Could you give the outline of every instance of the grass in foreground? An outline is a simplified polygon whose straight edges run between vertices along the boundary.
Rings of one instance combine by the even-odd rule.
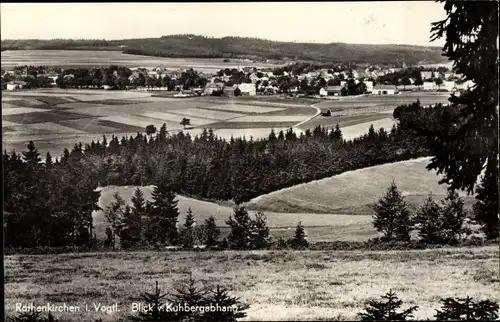
[[[416,251],[339,252],[319,251],[266,251],[240,252],[232,251],[209,253],[181,252],[177,253],[155,252],[138,252],[48,255],[14,255],[5,257],[5,311],[12,316],[16,302],[34,302],[39,305],[49,302],[55,304],[79,305],[97,303],[109,305],[118,302],[122,312],[108,314],[92,312],[61,316],[78,322],[102,317],[104,321],[112,321],[130,314],[132,302],[137,302],[144,291],[152,292],[156,279],[165,290],[185,279],[190,270],[196,279],[208,285],[221,284],[229,288],[231,294],[241,297],[245,303],[250,304],[247,320],[321,320],[335,318],[354,319],[370,299],[377,299],[391,288],[408,305],[420,305],[416,315],[417,319],[431,318],[440,306],[439,298],[469,295],[477,300],[485,299],[498,300],[499,282],[499,254],[498,245],[478,248],[437,249]]]

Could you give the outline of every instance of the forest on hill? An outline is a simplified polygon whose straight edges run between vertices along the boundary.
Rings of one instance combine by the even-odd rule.
[[[415,65],[423,61],[427,63],[439,63],[445,61],[440,47],[430,47],[403,45],[377,45],[334,43],[322,44],[314,43],[281,42],[254,38],[232,37],[217,38],[194,35],[171,35],[158,38],[131,39],[121,40],[68,40],[64,39],[44,40],[2,40],[1,45],[2,51],[9,50],[116,50],[128,54],[165,57],[206,58],[262,59],[294,61],[300,60],[342,63],[347,62],[392,65],[399,68],[404,63],[408,65]]]

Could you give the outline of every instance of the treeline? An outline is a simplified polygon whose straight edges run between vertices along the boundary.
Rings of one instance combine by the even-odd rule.
[[[258,140],[238,138],[227,141],[216,136],[212,130],[204,130],[201,134],[193,138],[188,134],[181,133],[169,135],[165,124],[156,135],[139,133],[134,137],[120,138],[113,136],[109,142],[104,137],[102,142],[92,142],[83,146],[75,145],[71,154],[80,155],[85,164],[93,165],[85,172],[102,185],[144,185],[153,184],[156,178],[166,178],[178,193],[199,198],[215,200],[232,200],[236,203],[246,202],[259,195],[294,185],[369,166],[424,156],[428,154],[424,141],[407,134],[405,129],[395,126],[388,132],[383,129],[376,131],[372,126],[365,136],[349,141],[344,140],[339,128],[328,130],[319,126],[312,131],[308,130],[299,136],[291,129],[276,133],[272,130],[268,138]],[[69,151],[65,150],[63,155],[70,155]]]
[[[258,212],[252,219],[245,207],[239,206],[234,207],[234,213],[227,219],[226,223],[230,229],[230,234],[222,239],[220,230],[216,225],[215,217],[211,216],[201,224],[197,224],[194,213],[189,209],[182,225],[178,224],[179,211],[175,194],[172,187],[164,180],[155,186],[152,196],[152,201],[145,201],[141,189],[137,187],[131,200],[132,208],[117,192],[113,196],[113,200],[104,212],[109,225],[106,229],[106,238],[103,247],[115,249],[116,245],[116,236],[120,237],[120,249],[126,249],[146,247],[153,247],[159,249],[167,246],[173,249],[222,249],[245,250],[266,249],[273,246],[281,248],[288,247],[296,249],[308,247],[307,237],[301,222],[297,224],[295,236],[287,241],[281,238],[274,242],[270,235],[265,214]]]
[[[96,40],[2,40],[2,50],[43,49],[51,49],[68,50],[90,48],[121,50],[125,53],[132,54],[165,57],[220,58],[261,58],[279,60],[289,59],[294,60],[353,62],[381,64],[400,66],[404,63],[414,65],[421,61],[442,62],[441,48],[398,45],[366,45],[335,43],[326,44],[306,43],[282,42],[251,38],[232,37],[216,38],[211,38],[199,36],[183,36],[177,35],[158,38],[135,39],[106,41]]]
[[[204,87],[208,81],[206,78],[193,69],[186,70],[181,73],[175,78],[165,74],[163,75],[158,74],[150,76],[147,71],[142,69],[134,72],[127,67],[112,65],[105,68],[69,68],[62,71],[59,69],[55,71],[58,72],[55,84],[60,88],[99,88],[104,85],[111,86],[109,88],[121,90],[131,87],[166,87],[172,91],[179,86],[185,89],[190,89],[196,87]],[[28,89],[52,87],[55,80],[44,75],[45,69],[42,67],[25,66],[20,68],[25,71],[20,74],[22,75],[12,76],[6,74],[2,80],[2,89],[5,89],[8,82],[12,80],[21,80],[27,83],[22,87]],[[23,75],[27,70],[27,76]]]

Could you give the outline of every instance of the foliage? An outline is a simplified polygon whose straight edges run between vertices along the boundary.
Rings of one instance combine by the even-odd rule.
[[[359,313],[359,317],[364,321],[405,321],[413,317],[413,312],[417,310],[418,306],[411,306],[407,309],[402,311],[398,311],[402,305],[403,301],[398,298],[395,293],[391,291],[380,297],[384,300],[371,300],[365,308],[365,312]]]
[[[289,243],[293,249],[301,249],[308,248],[309,244],[307,240],[307,236],[306,236],[304,228],[301,222],[299,221],[296,227],[294,237],[289,240]]]
[[[474,216],[475,221],[480,224],[483,232],[484,232],[488,239],[494,239],[499,237],[499,211],[498,204],[499,200],[498,189],[497,173],[487,172],[481,181],[480,186],[476,188],[477,195],[476,196],[476,202],[473,206]]]
[[[144,293],[141,298],[146,304],[151,306],[152,310],[145,312],[141,312],[137,315],[131,316],[131,320],[136,321],[207,321],[234,322],[238,319],[246,316],[246,311],[250,306],[242,303],[240,299],[229,295],[227,289],[216,284],[215,289],[207,287],[198,287],[190,272],[189,279],[182,286],[175,288],[171,294],[162,294],[156,281],[156,286],[155,293]],[[178,312],[172,312],[166,309],[167,302],[171,303],[172,307],[181,306]],[[197,310],[182,310],[186,307],[191,307],[196,306]],[[218,309],[211,310],[212,306]]]
[[[420,207],[415,217],[414,222],[417,226],[418,233],[420,238],[425,242],[429,244],[436,243],[441,243],[443,242],[441,234],[442,230],[441,229],[442,224],[441,221],[441,214],[442,210],[440,206],[436,203],[431,194],[426,200],[423,206]]]
[[[206,219],[203,226],[204,238],[203,242],[206,246],[211,247],[215,247],[218,243],[218,239],[220,235],[220,231],[217,227],[215,222],[215,218],[211,215],[210,217]]]
[[[464,80],[472,80],[475,84],[472,89],[457,97],[452,95],[450,102],[459,111],[452,117],[444,114],[440,122],[442,127],[427,134],[431,142],[430,146],[433,157],[428,167],[445,175],[442,181],[451,184],[451,189],[465,189],[472,194],[478,176],[486,167],[486,177],[493,176],[497,179],[498,171],[498,58],[497,54],[498,30],[498,3],[489,1],[474,2],[446,1],[444,6],[447,16],[444,20],[433,23],[432,30],[434,39],[445,37],[446,41],[443,48],[444,54],[450,60],[455,61],[453,67],[455,72],[464,76]],[[497,214],[490,212],[484,216],[492,216],[488,221],[498,221]],[[498,184],[495,188],[491,186],[490,194],[494,191],[498,200]]]
[[[393,180],[384,197],[382,197],[374,207],[375,213],[373,217],[373,225],[378,231],[383,233],[386,240],[397,240],[406,241],[410,239],[411,224],[410,213],[404,200],[404,198]]]
[[[494,321],[498,319],[499,313],[499,304],[488,300],[474,302],[471,297],[467,296],[466,298],[449,298],[441,299],[442,305],[441,310],[436,310],[435,319],[439,321]]]

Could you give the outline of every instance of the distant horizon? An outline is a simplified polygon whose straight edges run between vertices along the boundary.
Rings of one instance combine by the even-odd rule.
[[[1,40],[97,39],[116,40],[158,38],[164,35],[192,34],[218,38],[231,37],[257,38],[281,42],[328,44],[335,43],[377,45],[399,45],[433,47],[442,47],[445,41],[441,39],[431,42],[431,23],[444,19],[446,15],[443,4],[432,1],[378,1],[374,2],[343,2],[275,3],[271,2],[251,3],[238,2],[234,3],[28,3],[1,3]]]
[[[199,34],[169,34],[156,37],[130,38],[109,39],[99,38],[33,38],[19,39],[13,38],[1,39],[1,41],[45,41],[68,40],[78,41],[101,40],[113,42],[120,41],[125,41],[137,39],[159,39],[163,37],[184,36],[191,36],[217,39],[230,38],[250,38],[262,40],[266,41],[286,43],[315,44],[320,44],[324,45],[335,44],[361,45],[386,46],[402,46],[419,47],[442,48],[442,46],[433,44],[425,45],[418,45],[399,43],[381,43],[377,44],[367,43],[345,42],[325,42],[327,43],[319,42],[291,41],[285,41],[272,39],[268,39],[259,37],[250,37],[234,36],[230,35],[218,37],[210,36]]]

